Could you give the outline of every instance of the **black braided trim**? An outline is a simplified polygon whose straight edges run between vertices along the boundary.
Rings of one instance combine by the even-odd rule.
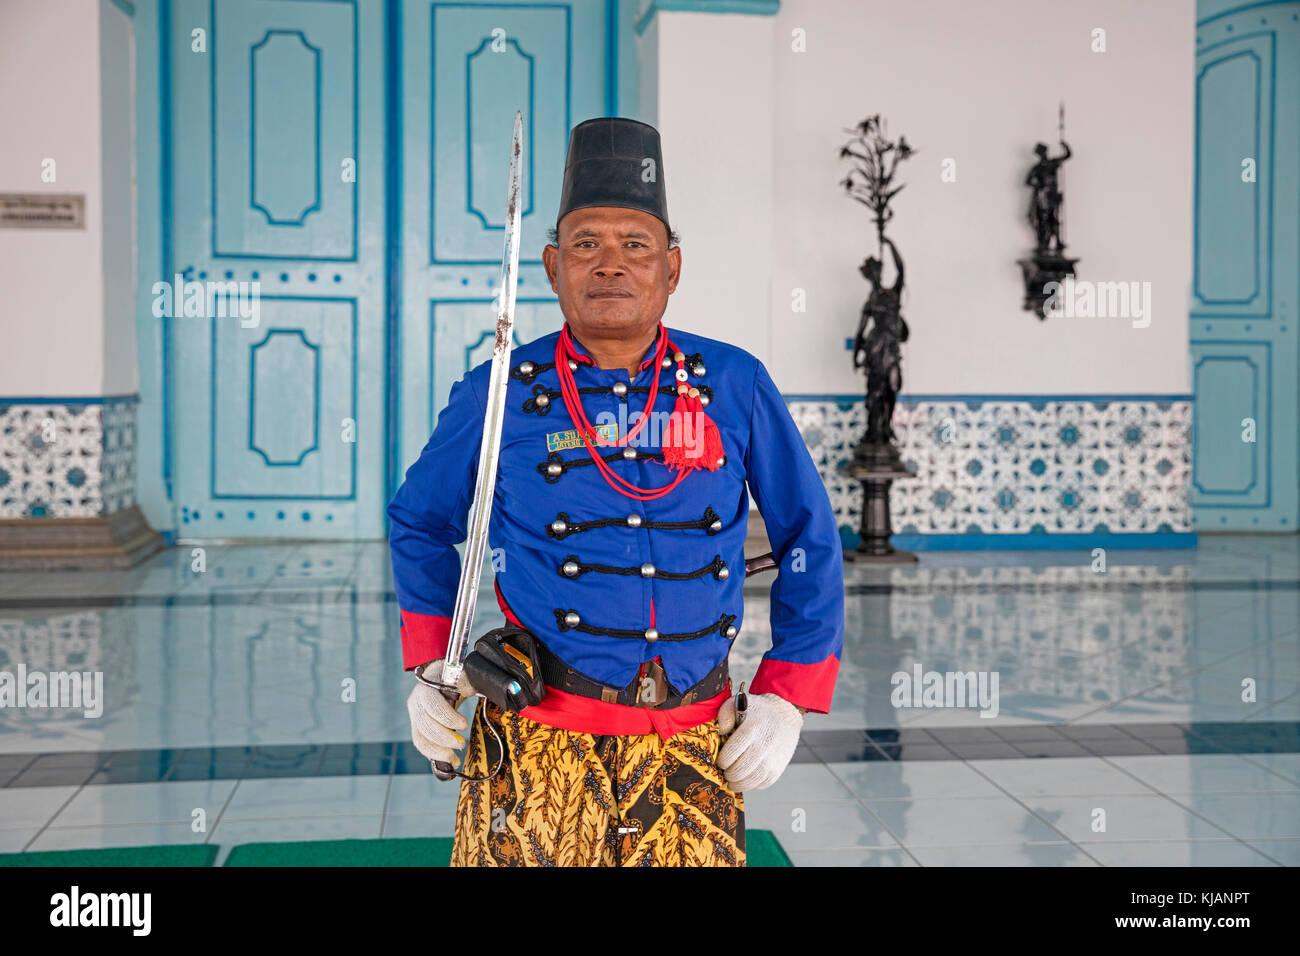
[[[547,362],[545,363],[533,363],[532,371],[528,373],[522,372],[522,364],[511,369],[510,374],[510,378],[520,381],[524,384],[531,384],[538,374],[554,368],[555,362]]]
[[[715,530],[712,526],[721,521],[711,505],[706,507],[703,518],[692,521],[654,521],[643,518],[639,527],[658,530],[705,530],[709,537],[720,532],[721,526]],[[556,532],[549,523],[546,527],[547,535],[560,541],[572,534],[599,528],[619,526],[628,527],[626,517],[595,519],[582,522],[571,522],[568,513],[559,512],[556,520],[564,521],[566,528],[563,532]]]
[[[645,632],[636,630],[599,628],[583,623],[571,625],[565,623],[565,615],[577,611],[554,608],[554,614],[560,631],[576,630],[586,634],[600,635],[622,639],[645,640]],[[675,642],[692,640],[704,637],[715,632],[722,633],[735,621],[736,615],[723,614],[714,624],[695,632],[670,634],[660,633],[655,642],[664,641]]]
[[[576,578],[588,572],[634,576],[641,576],[641,566],[624,567],[595,564],[583,564],[576,555],[568,555],[558,568],[558,573],[564,578]],[[648,577],[674,581],[682,581],[695,579],[711,573],[716,580],[722,580],[719,574],[726,566],[720,555],[715,555],[715,559],[707,565],[690,572],[670,572],[656,568],[655,573]],[[572,575],[565,573],[563,565],[572,562],[578,566],[577,572]]]
[[[564,459],[556,452],[551,452],[546,460],[537,466],[538,473],[550,484],[557,483],[570,468],[594,464],[594,459],[589,457],[585,458]],[[663,452],[645,452],[634,449],[638,452],[635,460],[663,460]],[[634,460],[624,458],[622,451],[618,451],[601,457],[608,463],[625,460]],[[557,464],[561,466],[561,471],[557,474],[549,474],[548,469],[551,464]]]
[[[521,408],[526,413],[546,416],[557,401],[563,400],[563,393],[557,390],[549,389],[546,385],[539,383],[532,387],[532,396],[522,403]],[[580,395],[607,395],[612,394],[610,387],[588,386],[577,388]],[[618,396],[625,404],[629,394],[648,394],[651,389],[647,386],[628,386],[625,395]],[[658,390],[658,394],[671,398],[677,396],[677,390],[675,386],[661,386]],[[713,397],[712,389],[705,385],[696,385],[701,394],[711,402]],[[541,395],[546,395],[546,401],[540,404],[538,400]]]

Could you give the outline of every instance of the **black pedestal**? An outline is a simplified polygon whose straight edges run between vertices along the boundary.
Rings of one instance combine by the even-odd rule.
[[[854,457],[839,470],[861,482],[863,487],[862,515],[859,531],[861,540],[857,549],[843,552],[846,562],[890,564],[916,563],[916,554],[894,549],[889,541],[892,534],[889,494],[893,480],[915,477],[915,473],[906,468],[901,462],[897,448],[891,443],[872,443],[860,442],[855,451]]]
[[[1052,295],[1046,288],[1050,283],[1063,283],[1066,276],[1075,276],[1075,264],[1080,260],[1063,256],[1058,252],[1038,252],[1031,258],[1019,260],[1025,284],[1024,309],[1036,312],[1041,320],[1048,317],[1047,304]]]

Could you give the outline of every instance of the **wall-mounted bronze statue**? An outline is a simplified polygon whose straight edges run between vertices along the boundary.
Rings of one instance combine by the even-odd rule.
[[[1037,312],[1041,320],[1047,317],[1047,302],[1051,295],[1049,284],[1062,282],[1066,276],[1075,276],[1074,266],[1078,259],[1064,256],[1063,225],[1062,165],[1074,154],[1063,138],[1063,104],[1059,116],[1059,142],[1062,153],[1055,157],[1049,156],[1049,146],[1040,142],[1035,146],[1036,162],[1027,175],[1025,183],[1032,191],[1028,212],[1028,220],[1036,234],[1036,248],[1032,258],[1019,260],[1025,283],[1024,309]]]
[[[1033,191],[1028,214],[1029,223],[1034,227],[1037,238],[1037,250],[1041,252],[1061,252],[1065,246],[1061,238],[1061,209],[1064,197],[1060,187],[1058,169],[1073,154],[1063,138],[1060,143],[1063,153],[1056,158],[1049,157],[1047,144],[1039,143],[1034,147],[1038,159],[1026,178],[1025,184],[1031,187]]]

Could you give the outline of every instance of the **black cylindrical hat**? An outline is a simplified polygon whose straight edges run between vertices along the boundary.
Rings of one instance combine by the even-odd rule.
[[[557,224],[565,215],[577,209],[596,206],[611,206],[639,209],[659,218],[671,234],[667,213],[660,136],[655,128],[642,122],[620,117],[602,117],[585,121],[572,129],[568,147]]]

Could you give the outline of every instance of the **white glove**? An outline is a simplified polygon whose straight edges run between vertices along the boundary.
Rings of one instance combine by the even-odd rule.
[[[413,744],[430,761],[441,761],[458,768],[460,761],[453,749],[464,747],[465,739],[459,731],[468,730],[469,722],[441,692],[417,680],[407,702],[411,722]],[[457,684],[458,703],[476,693],[462,672]],[[440,677],[444,661],[439,659],[425,666],[422,673],[428,680],[436,680]]]
[[[735,697],[730,698],[722,705],[717,718],[720,731],[724,736],[730,734],[717,759],[717,766],[723,770],[728,784],[736,792],[764,789],[776,782],[790,761],[797,745],[804,717],[797,708],[776,694],[747,694],[747,710],[744,722],[737,729]]]

